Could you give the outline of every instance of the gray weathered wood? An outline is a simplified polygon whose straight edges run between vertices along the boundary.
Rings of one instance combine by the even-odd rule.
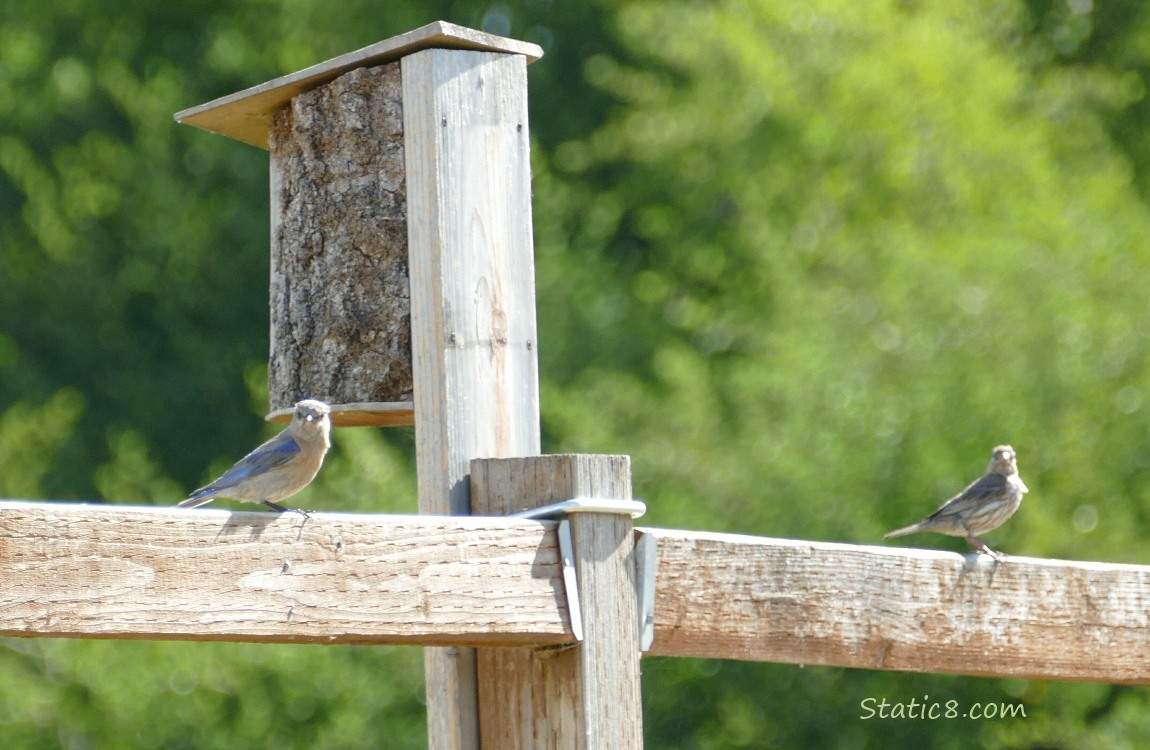
[[[377,67],[355,69],[316,89],[299,94],[273,116],[270,141],[271,201],[271,342],[269,364],[269,398],[272,412],[287,409],[304,397],[341,405],[340,424],[378,424],[382,416],[397,416],[373,406],[412,400],[408,250],[400,64],[396,62]],[[367,402],[364,411],[350,411],[346,405]]]
[[[973,675],[1150,684],[1150,567],[1010,557],[996,566],[987,556],[915,549],[863,546],[643,528],[659,538],[654,654]]]
[[[581,668],[571,632],[560,572],[554,523],[485,518],[436,518],[315,513],[307,522],[297,514],[0,501],[0,635],[327,643],[509,645],[525,648],[482,648],[493,694],[482,705],[496,738],[534,737],[533,741],[502,747],[570,747],[559,740],[577,734],[577,707],[588,699],[569,677]],[[643,528],[659,538],[655,654],[1041,679],[1150,684],[1150,567],[1009,557],[996,567],[985,557],[916,549],[873,547]],[[481,485],[510,487],[513,480],[499,462],[484,462],[475,479]],[[596,638],[597,617],[584,619],[588,640]],[[525,505],[509,492],[502,495],[506,509]],[[580,556],[592,550],[583,537],[575,543]],[[580,589],[592,586],[581,566]]]
[[[414,405],[412,401],[402,401],[389,403],[367,402],[357,402],[342,404],[331,404],[331,420],[333,427],[360,426],[408,426],[414,424]],[[286,423],[290,422],[294,411],[294,406],[271,411],[265,418],[268,422]]]
[[[577,748],[581,750],[624,750],[643,747],[637,604],[634,577],[634,535],[630,517],[583,512],[570,515],[585,639],[577,647],[560,650],[511,648],[481,648],[478,653],[481,734],[484,748],[507,750]],[[627,456],[551,455],[547,456],[472,461],[473,512],[500,515],[575,498],[631,499],[630,463]]]
[[[308,519],[298,514],[0,501],[0,635],[375,644],[559,644],[573,642],[562,585],[554,523],[500,519],[359,515],[315,513]]]
[[[408,184],[408,215],[417,462],[421,513],[469,513],[469,464],[472,458],[538,454],[540,447],[525,57],[518,55],[452,50],[424,50],[402,59],[405,147]],[[428,690],[429,743],[433,750],[474,750],[478,745],[474,652],[428,648],[425,660]]]
[[[177,113],[175,120],[267,149],[269,128],[272,115],[287,104],[293,97],[322,85],[353,69],[376,66],[399,59],[416,51],[431,48],[486,50],[523,55],[528,62],[540,58],[543,53],[539,45],[502,37],[440,21],[436,21],[419,28],[317,64],[305,69]]]

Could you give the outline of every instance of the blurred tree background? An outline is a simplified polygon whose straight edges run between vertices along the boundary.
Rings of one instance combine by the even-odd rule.
[[[616,2],[348,0],[335,8],[319,0],[59,0],[0,4],[0,496],[172,504],[277,429],[264,425],[267,335],[267,178],[264,152],[172,122],[172,113],[441,18],[542,44],[547,54],[530,68],[544,450],[632,454],[636,494],[650,504],[644,524],[870,544],[920,517],[983,471],[994,443],[1012,442],[1031,492],[1018,515],[987,541],[1011,554],[1150,564],[1149,314],[1150,238],[1150,8],[1135,0],[919,1],[620,0]],[[6,639],[0,642],[0,738],[5,748],[425,748],[418,649]],[[1129,748],[1150,746],[1148,689],[694,660],[644,661],[646,735],[649,748],[888,747]],[[339,430],[327,468],[299,504],[338,511],[413,512],[416,502],[410,430]],[[1023,703],[1025,720],[862,720],[862,699],[923,699]],[[905,543],[965,551],[965,541],[927,535]]]

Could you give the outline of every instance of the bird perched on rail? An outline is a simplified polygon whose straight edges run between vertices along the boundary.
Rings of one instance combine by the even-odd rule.
[[[937,511],[918,523],[887,533],[884,539],[925,531],[935,532],[952,536],[964,536],[973,547],[997,560],[1001,557],[979,540],[977,535],[992,531],[1009,519],[1019,508],[1023,495],[1028,489],[1019,476],[1014,448],[1007,444],[995,447],[986,473],[940,507]]]
[[[280,512],[292,510],[276,503],[298,492],[308,485],[318,473],[330,444],[330,407],[322,401],[306,399],[295,404],[292,420],[287,428],[242,458],[215,481],[191,493],[178,507],[193,508],[207,503],[216,498],[229,498],[247,502],[262,503]]]

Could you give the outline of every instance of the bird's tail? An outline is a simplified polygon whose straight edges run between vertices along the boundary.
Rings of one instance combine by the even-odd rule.
[[[912,534],[922,530],[923,525],[921,522],[892,531],[884,535],[884,539]]]
[[[192,495],[178,504],[177,507],[186,508],[194,508],[206,504],[215,498],[215,495],[211,493],[193,493]]]

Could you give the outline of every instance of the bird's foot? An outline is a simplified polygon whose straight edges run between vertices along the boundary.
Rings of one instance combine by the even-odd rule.
[[[972,535],[967,535],[966,540],[981,553],[990,556],[996,564],[1004,561],[1006,556],[1002,553],[993,550]]]
[[[311,511],[283,506],[274,502],[265,500],[263,503],[264,504],[280,513],[292,512],[301,514],[306,518],[311,518]]]

